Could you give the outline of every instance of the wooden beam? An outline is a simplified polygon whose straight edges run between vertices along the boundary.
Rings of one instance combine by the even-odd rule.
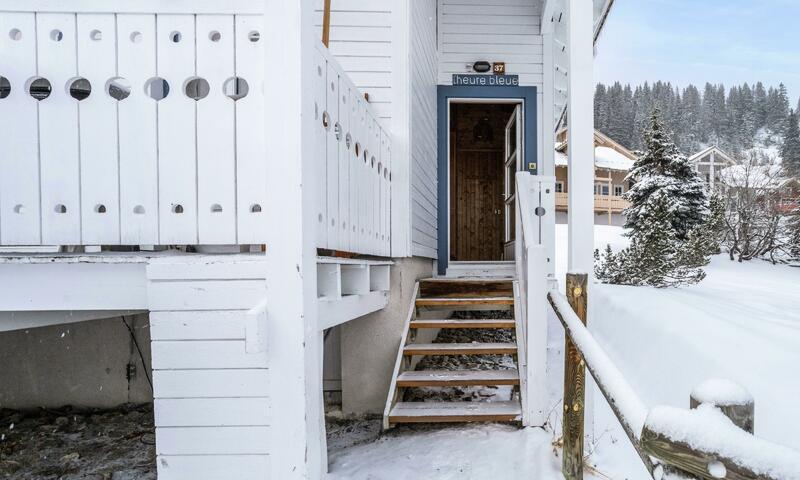
[[[324,44],[326,48],[329,47],[330,35],[331,11],[331,0],[324,0],[323,23],[322,43]]]
[[[319,298],[318,309],[320,313],[318,329],[323,330],[336,326],[366,315],[383,309],[388,305],[389,297],[389,292],[385,291],[374,291],[361,294],[344,296],[337,299],[333,298]]]
[[[563,461],[562,472],[567,480],[583,480],[583,464],[584,448],[583,444],[584,430],[585,390],[585,360],[567,333],[565,343],[564,411],[563,424]],[[587,296],[588,276],[584,274],[568,274],[566,282],[567,297],[571,306],[585,326],[587,318]]]

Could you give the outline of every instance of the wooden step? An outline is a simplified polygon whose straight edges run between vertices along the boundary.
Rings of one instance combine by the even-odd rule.
[[[516,327],[515,319],[470,319],[466,320],[456,319],[434,319],[430,320],[412,320],[409,326],[413,329],[431,328],[450,329],[512,329]]]
[[[456,308],[474,306],[511,306],[515,303],[513,297],[486,297],[464,298],[429,297],[431,298],[418,298],[416,301],[416,307],[452,307]]]
[[[513,283],[511,280],[485,279],[458,279],[438,278],[436,279],[429,279],[420,281],[420,293],[421,297],[456,298],[495,297],[508,297],[513,296]]]
[[[414,371],[404,372],[399,375],[397,381],[397,387],[441,387],[464,386],[482,386],[519,385],[519,375],[517,370],[469,370],[459,371],[432,370],[428,371]]]
[[[404,355],[408,356],[419,355],[465,355],[498,354],[517,354],[517,347],[515,343],[431,343],[429,344],[409,344],[404,347]]]
[[[409,423],[434,423],[457,422],[504,422],[519,421],[521,417],[521,408],[518,401],[507,401],[505,402],[399,402],[391,409],[388,420],[390,424]]]

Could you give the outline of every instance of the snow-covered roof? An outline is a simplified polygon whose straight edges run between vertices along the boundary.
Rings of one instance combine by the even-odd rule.
[[[595,164],[597,168],[602,168],[614,170],[628,171],[633,167],[634,161],[630,159],[621,153],[611,148],[610,147],[595,147]]]
[[[745,187],[753,189],[778,189],[783,187],[790,181],[782,176],[781,167],[778,165],[757,165],[753,166],[743,165],[736,165],[723,169],[720,173],[722,181],[728,186],[733,187]]]
[[[696,162],[707,156],[713,152],[718,156],[731,165],[735,165],[737,162],[728,155],[717,146],[710,146],[694,154],[689,157],[689,161]]]
[[[630,159],[621,153],[609,147],[599,146],[595,148],[595,167],[605,169],[623,171],[629,171],[632,167],[635,161]],[[568,166],[568,155],[561,151],[555,151],[555,165],[564,167]]]

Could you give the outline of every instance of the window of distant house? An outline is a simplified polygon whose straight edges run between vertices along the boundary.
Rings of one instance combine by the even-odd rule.
[[[610,185],[606,184],[597,183],[596,185],[595,183],[595,195],[599,195],[608,196],[609,194],[609,186]]]
[[[562,182],[556,182],[555,187],[555,192],[558,193],[564,193],[564,183]]]
[[[623,195],[624,191],[624,189],[622,185],[615,185],[614,188],[614,196],[616,196],[618,197]]]

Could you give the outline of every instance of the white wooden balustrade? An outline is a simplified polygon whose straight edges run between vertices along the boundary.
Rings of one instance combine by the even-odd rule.
[[[555,178],[548,176],[533,176],[526,172],[517,172],[516,177],[516,227],[515,258],[517,277],[515,284],[515,316],[517,320],[517,335],[524,340],[519,342],[520,374],[523,404],[523,423],[527,426],[542,426],[546,420],[546,370],[547,326],[547,305],[546,296],[554,271],[554,238],[548,238],[552,231],[546,227],[555,214]]]
[[[265,243],[265,229],[281,227],[267,224],[263,216],[269,146],[264,143],[264,88],[281,88],[280,69],[270,69],[270,77],[265,79],[262,5],[258,2],[139,2],[135,5],[81,0],[58,2],[40,0],[0,2],[0,246],[64,245],[241,245]],[[370,106],[322,44],[317,51],[318,79],[315,92],[317,125],[314,140],[319,146],[319,248],[389,256],[390,140]]]

